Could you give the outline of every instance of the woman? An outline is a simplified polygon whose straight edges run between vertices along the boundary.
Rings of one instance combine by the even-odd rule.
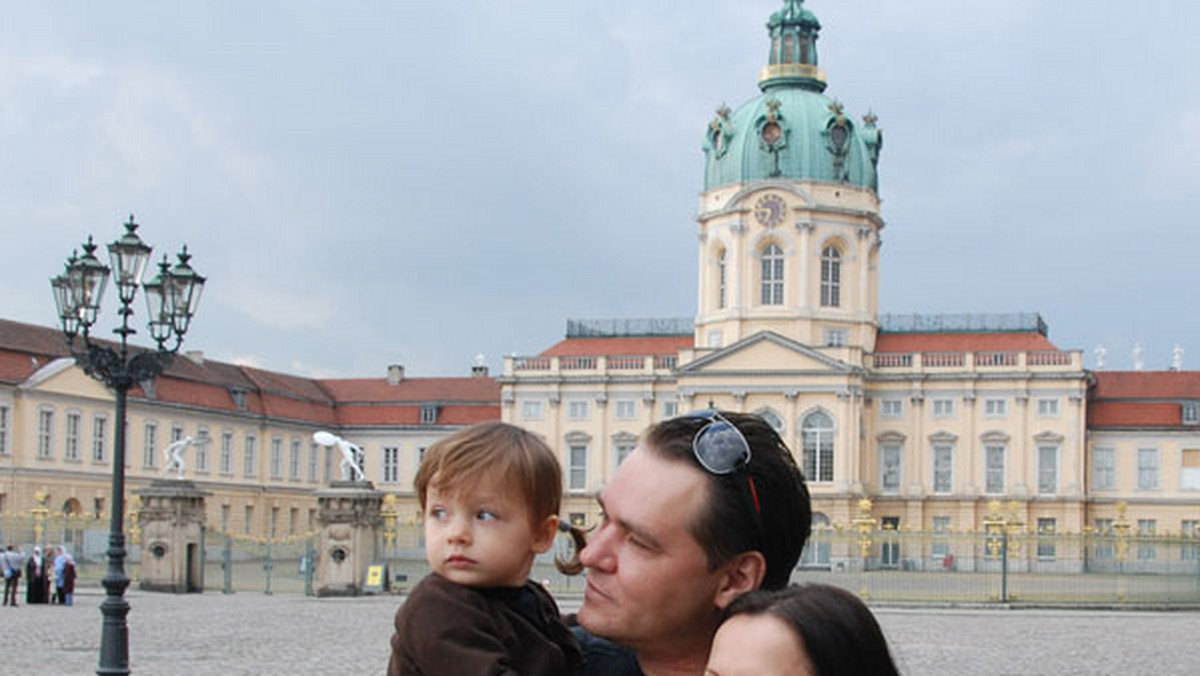
[[[40,547],[35,547],[32,555],[26,564],[26,604],[47,604],[47,591],[46,568]]]
[[[870,611],[855,595],[834,586],[811,584],[791,587],[777,591],[758,591],[743,596],[732,603],[714,640],[705,674],[709,676],[899,676],[881,629]]]

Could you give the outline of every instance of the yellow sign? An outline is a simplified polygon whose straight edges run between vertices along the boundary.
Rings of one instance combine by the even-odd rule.
[[[385,566],[381,564],[368,565],[367,578],[364,591],[369,592],[380,592],[384,590],[385,574]]]

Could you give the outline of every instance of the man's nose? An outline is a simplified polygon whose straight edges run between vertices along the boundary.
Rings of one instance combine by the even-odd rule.
[[[613,538],[616,530],[608,523],[601,525],[588,539],[587,545],[579,552],[579,560],[586,568],[609,572],[615,569],[615,558],[613,550]]]

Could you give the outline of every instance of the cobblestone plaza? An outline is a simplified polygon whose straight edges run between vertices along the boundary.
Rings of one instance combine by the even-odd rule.
[[[383,674],[388,660],[392,616],[403,597],[381,596],[346,599],[316,599],[294,594],[211,594],[182,596],[130,592],[131,671],[144,676],[264,676],[327,673],[351,675]],[[1195,636],[1200,635],[1200,614],[1188,611],[1167,612],[901,608],[875,607],[903,673],[913,676],[952,676],[1181,674],[1195,670]],[[0,630],[5,638],[0,653],[7,674],[94,674],[98,657],[101,593],[96,589],[83,589],[74,607],[26,606],[0,611]],[[577,607],[578,598],[564,598],[559,601],[566,612]]]

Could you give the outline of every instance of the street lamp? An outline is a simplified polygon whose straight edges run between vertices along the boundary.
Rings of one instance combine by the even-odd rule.
[[[180,347],[197,307],[206,280],[190,267],[186,245],[173,268],[165,255],[153,280],[143,283],[142,278],[152,250],[136,233],[138,226],[131,214],[124,235],[107,246],[111,267],[105,265],[94,255],[97,247],[89,236],[81,255],[72,254],[63,273],[50,280],[63,332],[75,361],[88,375],[108,386],[115,393],[116,403],[110,528],[107,571],[102,583],[107,595],[101,606],[103,618],[98,675],[129,675],[127,615],[130,607],[123,596],[130,582],[125,572],[126,547],[123,531],[127,392],[133,385],[161,375]],[[113,330],[120,342],[94,340],[91,331],[97,319],[101,302],[110,274],[114,279],[120,303],[120,326]],[[129,346],[129,337],[137,333],[130,325],[133,301],[140,285],[147,300],[150,335],[157,345],[156,351]]]

